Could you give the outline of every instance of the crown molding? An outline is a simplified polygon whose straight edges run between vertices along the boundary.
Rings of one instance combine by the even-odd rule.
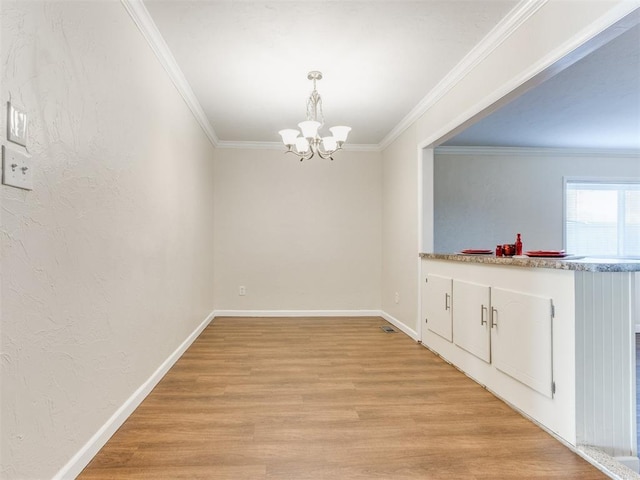
[[[505,97],[521,86],[530,81],[570,55],[577,55],[572,61],[576,61],[590,51],[587,45],[587,51],[581,51],[581,47],[613,25],[632,14],[631,18],[622,21],[629,27],[635,25],[640,21],[640,0],[635,0],[620,3],[606,14],[590,25],[578,34],[559,46],[519,75],[479,101],[447,123],[443,124],[441,128],[419,142],[419,147],[424,148],[435,143],[446,135],[501,99]]]
[[[497,48],[530,17],[548,2],[548,0],[522,0],[399,122],[382,140],[379,144],[345,144],[344,151],[381,152],[465,77],[473,69]],[[150,46],[213,146],[218,148],[255,149],[281,149],[282,145],[277,142],[231,141],[220,141],[202,107],[145,6],[142,0],[120,0],[122,4]],[[428,141],[419,142],[423,146],[432,143],[525,82],[582,44],[626,14],[638,8],[640,1],[635,0],[628,2],[624,2],[577,37],[556,49],[521,75],[494,93],[446,124],[435,134],[430,136]]]
[[[382,147],[378,144],[347,144],[344,144],[343,149],[345,151],[374,152],[382,152]]]
[[[575,148],[555,148],[533,147],[504,147],[482,146],[443,146],[436,147],[434,151],[435,155],[472,155],[479,156],[483,155],[490,156],[541,156],[602,157],[625,158],[640,158],[640,150],[631,149]]]
[[[523,0],[463,58],[461,62],[426,96],[422,100],[379,144],[347,144],[344,150],[353,151],[379,152],[384,149],[452,88],[518,28],[525,21],[549,0]],[[198,100],[145,6],[142,0],[121,0],[122,4],[150,46],[190,109],[212,144],[218,148],[257,149],[269,149],[282,148],[278,142],[230,141],[220,141]]]
[[[218,145],[220,142],[214,130],[189,84],[145,6],[142,0],[121,0],[122,4],[131,17],[138,28],[145,38],[179,92],[192,112],[196,120],[199,124],[214,147]]]
[[[217,148],[226,149],[249,149],[272,150],[280,150],[284,152],[285,148],[281,142],[265,142],[243,141],[218,141]],[[375,144],[344,144],[342,151],[375,152],[380,152],[381,150],[380,146]]]
[[[156,56],[190,109],[201,127],[214,147],[228,149],[248,149],[279,150],[283,148],[282,144],[278,142],[240,141],[223,141],[218,138],[214,130],[191,87],[145,6],[142,0],[120,0],[122,4],[152,49]],[[346,144],[342,149],[346,151],[379,152],[383,149],[378,144]]]
[[[497,48],[516,30],[539,9],[546,4],[548,0],[523,0],[506,15],[444,78],[386,135],[380,143],[381,149],[385,149],[410,126],[454,87],[473,69],[487,57]]]
[[[272,150],[283,150],[283,144],[278,142],[269,142],[247,141],[226,141],[222,140],[217,143],[216,147],[220,149],[249,149]]]

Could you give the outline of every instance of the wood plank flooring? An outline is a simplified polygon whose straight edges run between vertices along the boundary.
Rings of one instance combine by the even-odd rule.
[[[402,333],[383,333],[379,327],[388,323],[379,318],[216,318],[81,474],[79,479],[279,479],[422,479],[598,479],[607,477],[470,379]]]

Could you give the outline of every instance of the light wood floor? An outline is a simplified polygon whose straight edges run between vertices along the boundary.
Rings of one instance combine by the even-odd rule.
[[[79,479],[314,479],[582,479],[601,479],[604,475],[471,380],[402,333],[386,334],[379,327],[388,323],[378,318],[306,318],[300,319],[218,318],[209,326],[83,472]]]

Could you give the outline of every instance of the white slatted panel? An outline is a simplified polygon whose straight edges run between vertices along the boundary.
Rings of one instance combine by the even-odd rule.
[[[632,273],[602,273],[576,272],[576,399],[577,443],[595,446],[615,457],[637,456],[635,401],[635,347],[631,307]]]

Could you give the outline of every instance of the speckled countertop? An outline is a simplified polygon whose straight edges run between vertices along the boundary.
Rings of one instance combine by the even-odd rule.
[[[475,255],[453,254],[427,253],[420,253],[420,257],[427,259],[444,260],[471,263],[484,264],[491,264],[533,268],[545,268],[578,271],[601,272],[640,272],[640,259],[626,259],[606,258],[584,257],[567,257],[563,259],[550,258],[510,257],[496,257],[492,255]]]

